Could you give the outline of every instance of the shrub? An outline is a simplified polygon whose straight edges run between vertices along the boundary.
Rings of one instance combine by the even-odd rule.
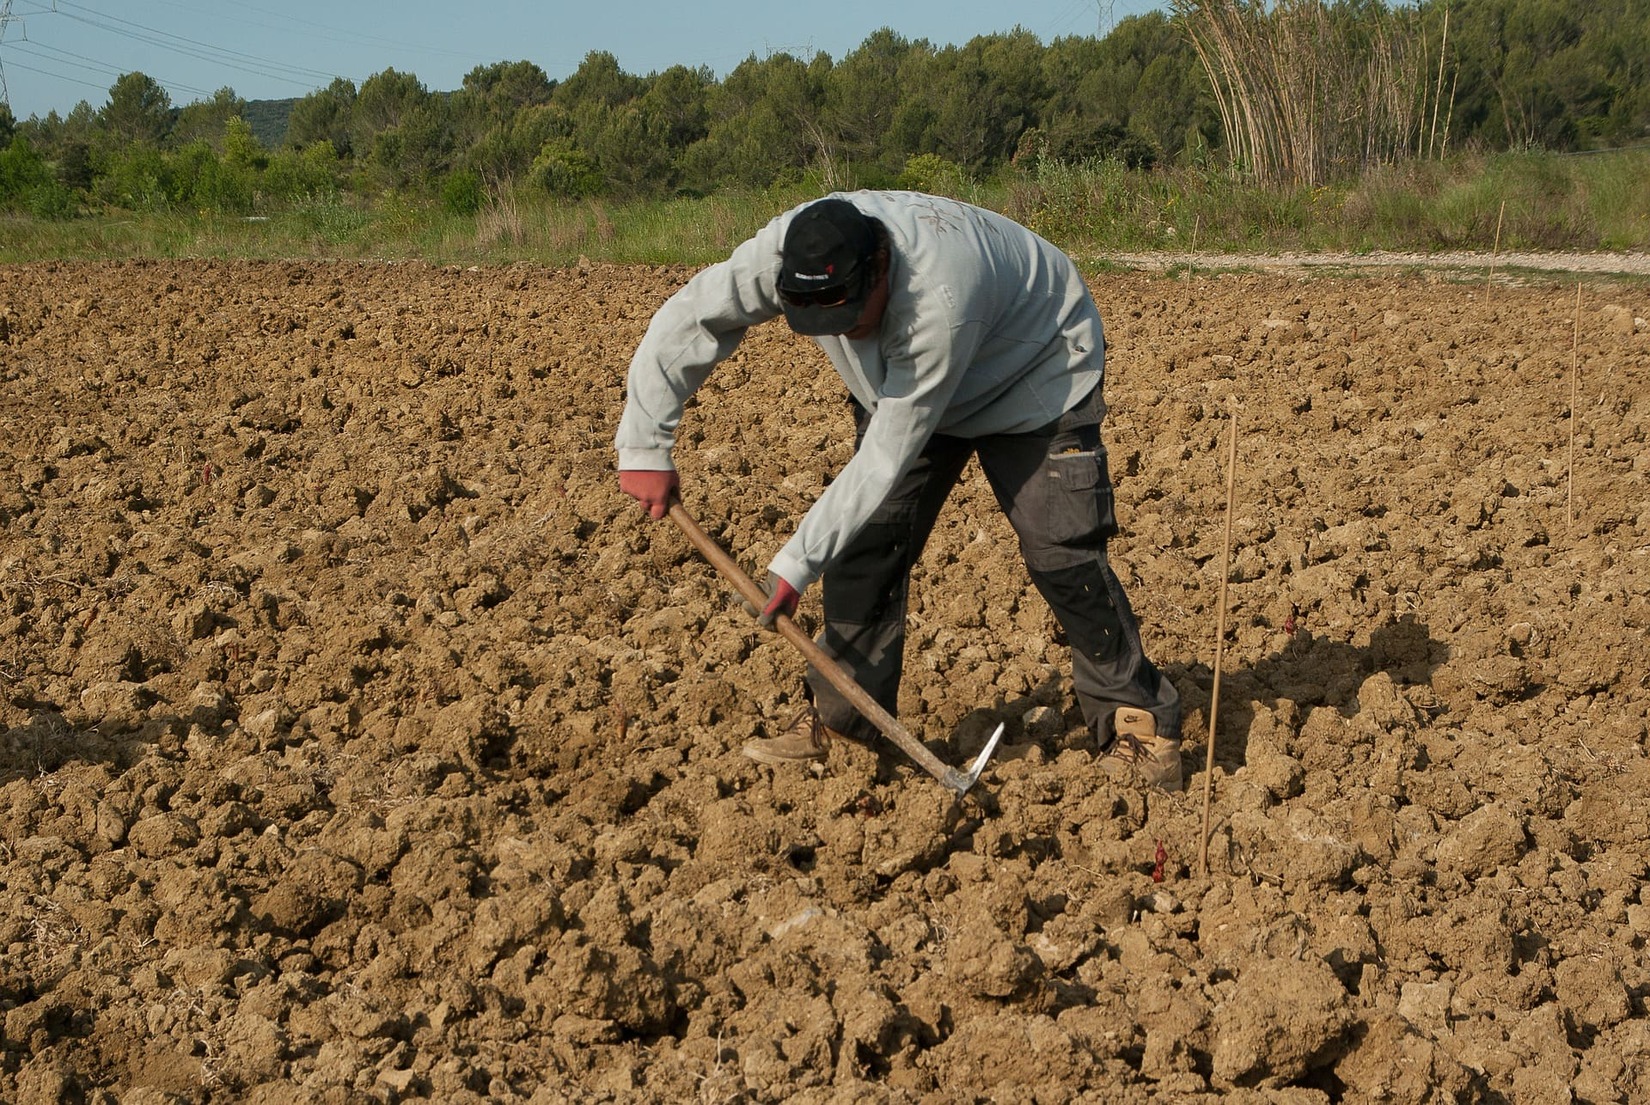
[[[474,170],[458,170],[449,175],[442,185],[441,197],[444,208],[450,213],[463,216],[473,216],[481,209],[485,200],[485,193],[480,176]]]
[[[908,159],[896,182],[900,188],[936,194],[956,196],[967,188],[967,177],[962,167],[936,154],[929,153],[914,156]]]
[[[112,156],[102,172],[94,177],[94,195],[105,203],[134,211],[164,211],[170,209],[173,197],[170,169],[159,150],[151,146],[133,144]]]
[[[602,189],[602,178],[591,157],[572,142],[565,139],[556,139],[546,144],[536,157],[529,173],[529,180],[553,195],[569,198],[582,198],[595,195]]]
[[[330,141],[322,140],[307,147],[300,152],[288,148],[274,153],[263,176],[263,190],[274,199],[289,203],[308,200],[324,200],[336,198],[341,165]]]
[[[0,210],[22,211],[40,218],[65,219],[74,213],[75,201],[73,193],[58,182],[44,160],[25,139],[15,138],[0,153]]]
[[[255,190],[255,173],[251,167],[218,155],[206,140],[196,140],[173,155],[164,178],[169,180],[169,197],[174,203],[197,210],[225,214],[247,214],[253,209]]]

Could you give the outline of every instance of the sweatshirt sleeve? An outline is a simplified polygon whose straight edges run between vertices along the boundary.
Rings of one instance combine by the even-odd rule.
[[[782,219],[776,219],[751,239],[740,245],[728,259],[700,271],[656,312],[629,365],[626,401],[615,438],[619,469],[665,470],[674,468],[672,450],[686,400],[705,382],[714,366],[734,352],[749,327],[781,314],[776,286]]]
[[[856,454],[808,511],[792,538],[776,554],[769,569],[800,590],[811,584],[865,527],[894,486],[911,468],[941,421],[955,391],[982,338],[982,327],[976,322],[955,323],[953,315],[923,319],[883,348],[887,374]]]

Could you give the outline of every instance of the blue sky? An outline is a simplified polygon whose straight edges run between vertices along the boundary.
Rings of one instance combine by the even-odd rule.
[[[81,99],[100,109],[119,74],[140,70],[168,89],[175,107],[206,98],[227,85],[247,100],[302,96],[342,76],[357,82],[388,67],[414,74],[431,91],[455,90],[474,66],[501,61],[532,60],[556,80],[568,76],[593,49],[611,52],[626,72],[643,75],[676,65],[709,66],[719,78],[748,56],[785,52],[808,58],[820,50],[839,59],[881,26],[939,45],[964,43],[974,36],[1023,26],[1045,42],[1067,35],[1100,33],[1124,17],[1166,7],[1162,0],[919,0],[903,3],[847,0],[805,5],[777,0],[676,0],[672,3],[544,0],[196,0],[0,0],[0,69],[15,117],[69,112]]]

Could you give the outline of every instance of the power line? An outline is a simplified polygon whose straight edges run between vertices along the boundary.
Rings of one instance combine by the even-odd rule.
[[[39,8],[30,14],[55,16],[103,31],[130,42],[142,43],[214,65],[309,89],[333,80],[334,74],[291,65],[167,32],[66,0],[51,0],[51,8]],[[86,71],[120,75],[131,70],[130,65],[118,66],[100,58],[59,50],[25,35],[23,39],[32,49],[9,43],[14,53],[19,51],[52,63]],[[26,65],[13,60],[14,68],[89,87],[95,87],[60,70]],[[181,94],[204,97],[211,93],[184,82],[167,80],[151,73],[158,83]],[[9,23],[24,24],[21,16],[13,14],[13,0],[0,0],[6,22],[0,24],[0,38]],[[9,91],[4,82],[4,69],[0,66],[0,94],[9,104]]]
[[[48,46],[27,39],[27,46],[15,45],[13,49],[47,61],[77,69],[119,77],[126,71],[98,59]],[[210,96],[210,92],[184,83],[168,80],[155,76],[158,83],[183,92],[199,96]],[[75,79],[64,74],[31,68],[30,71],[67,80]]]
[[[55,16],[117,37],[125,42],[145,44],[209,64],[308,89],[326,85],[339,74],[294,65],[163,30],[146,22],[140,22],[71,0],[35,0],[33,15]],[[265,19],[228,18],[233,22],[257,29],[259,40],[268,40],[270,32],[294,34],[312,39],[319,32],[331,40],[409,49],[455,57],[469,56],[455,51],[413,45],[388,39],[350,33],[231,0],[207,9],[206,14],[219,21],[225,17],[224,7],[235,7]],[[59,59],[26,50],[45,60],[95,72],[124,73],[132,66],[117,66],[100,58],[60,51]],[[205,97],[208,93],[179,82],[155,78],[164,86],[182,93]],[[67,74],[19,64],[19,68],[64,80],[73,80]],[[160,1],[197,17],[203,9],[174,0]],[[21,24],[21,17],[10,15],[14,0],[1,0],[8,19]],[[61,61],[63,57],[73,57],[86,65]],[[38,49],[44,45],[36,40],[30,43]],[[5,74],[0,68],[0,83]]]
[[[61,81],[107,92],[107,87],[93,82],[67,76],[61,73],[43,69],[13,61],[12,68],[35,73]]]
[[[254,19],[242,19],[237,21],[268,30],[282,30],[298,27],[325,33],[330,40],[361,45],[396,48],[466,60],[473,59],[470,53],[357,33],[300,18],[283,12],[270,12],[259,6],[232,0],[221,0],[207,9],[212,16],[222,18],[222,7],[231,7],[279,21],[272,24]],[[199,13],[201,8],[174,0],[170,0],[168,5]]]
[[[54,0],[54,11],[66,18],[116,34],[201,60],[261,76],[296,83],[318,80],[330,81],[335,75],[266,59],[180,36],[92,9],[68,0]],[[306,81],[300,81],[284,74],[304,77]],[[77,10],[89,15],[76,15]]]
[[[207,63],[305,87],[329,82],[333,74],[286,64],[163,31],[66,0],[51,0],[51,7],[34,9],[32,16],[55,16],[112,34],[127,41],[143,43]],[[22,39],[4,43],[11,49],[13,68],[88,87],[101,87],[63,71],[62,67],[118,77],[131,69],[95,57],[56,48],[29,37],[26,31]],[[14,13],[14,0],[0,0],[0,41],[11,24],[24,27],[23,16]],[[152,74],[160,84],[182,94],[200,97],[211,95],[207,90]],[[45,68],[16,61],[16,53],[26,54],[59,68]],[[5,82],[4,66],[0,63],[0,99],[9,104],[9,89]]]

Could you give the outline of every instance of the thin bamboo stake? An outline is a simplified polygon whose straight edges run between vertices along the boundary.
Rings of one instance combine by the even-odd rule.
[[[1567,533],[1573,533],[1574,525],[1573,495],[1574,483],[1574,468],[1576,437],[1576,408],[1578,397],[1578,372],[1579,324],[1581,311],[1582,285],[1578,280],[1573,333],[1571,379],[1569,415],[1569,446],[1567,470]]]
[[[1207,874],[1213,776],[1220,690],[1222,673],[1230,556],[1232,540],[1235,479],[1238,435],[1238,414],[1234,404],[1231,423],[1227,478],[1225,524],[1217,621],[1217,636],[1214,663],[1205,769],[1199,865],[1200,876]]]
[[[1488,300],[1495,271],[1496,260],[1498,255],[1505,207],[1505,198],[1500,203],[1490,267],[1486,282],[1486,302]]]

